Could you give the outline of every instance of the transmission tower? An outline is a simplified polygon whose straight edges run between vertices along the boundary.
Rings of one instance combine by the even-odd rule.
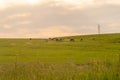
[[[101,32],[101,27],[99,23],[98,25],[98,34],[102,33]]]

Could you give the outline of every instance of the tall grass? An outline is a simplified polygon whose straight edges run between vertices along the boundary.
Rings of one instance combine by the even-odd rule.
[[[118,64],[113,63],[114,59],[109,61],[110,60],[101,61],[100,59],[99,61],[95,59],[90,59],[92,60],[88,63],[85,63],[83,64],[71,62],[65,63],[42,63],[39,61],[27,63],[22,63],[18,62],[19,55],[16,55],[16,59],[15,63],[8,64],[1,64],[0,67],[0,80],[120,80],[120,56],[119,54],[118,58],[119,56],[118,61],[115,62]]]

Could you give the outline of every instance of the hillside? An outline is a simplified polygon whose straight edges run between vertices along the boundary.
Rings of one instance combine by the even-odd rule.
[[[19,60],[20,62],[27,61],[35,61],[37,56],[41,62],[65,62],[71,60],[69,61],[82,62],[89,61],[90,58],[102,58],[106,57],[110,59],[112,58],[110,57],[116,57],[117,54],[119,54],[120,48],[120,34],[103,34],[101,35],[91,35],[68,37],[64,37],[64,40],[59,42],[60,41],[52,41],[50,40],[46,42],[46,40],[38,39],[31,39],[33,40],[25,39],[0,39],[0,62],[10,62],[14,61],[15,57],[15,55],[19,55]],[[76,40],[73,42],[69,41],[70,37]]]
[[[120,34],[103,34],[101,35],[92,35],[80,36],[62,37],[65,39],[62,41],[49,40],[41,39],[0,39],[0,80],[120,80],[120,75],[119,71],[120,65]],[[73,40],[75,41],[70,41],[71,38],[75,39]]]

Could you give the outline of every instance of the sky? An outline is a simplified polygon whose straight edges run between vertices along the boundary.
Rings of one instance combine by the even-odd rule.
[[[101,33],[120,33],[120,0],[0,0],[0,38],[45,38],[63,36],[80,35],[93,34],[97,34],[98,32],[98,24],[100,24],[101,28]]]

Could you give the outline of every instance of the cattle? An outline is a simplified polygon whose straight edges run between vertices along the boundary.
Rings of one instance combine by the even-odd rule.
[[[51,40],[51,38],[47,38],[50,40]]]
[[[83,41],[82,37],[80,40],[81,41]]]
[[[49,38],[49,40],[55,40],[55,38]]]
[[[32,38],[28,39],[31,40],[32,40]]]
[[[49,38],[49,40],[56,41],[63,41],[63,39],[61,38]]]
[[[94,38],[92,38],[92,40],[97,40]]]
[[[49,40],[55,40],[55,38],[49,38]]]
[[[63,41],[64,39],[63,38],[59,38],[59,41]]]
[[[61,38],[57,38],[54,40],[59,41],[63,41],[63,39]]]
[[[71,37],[70,41],[73,42],[76,40],[72,38]]]

